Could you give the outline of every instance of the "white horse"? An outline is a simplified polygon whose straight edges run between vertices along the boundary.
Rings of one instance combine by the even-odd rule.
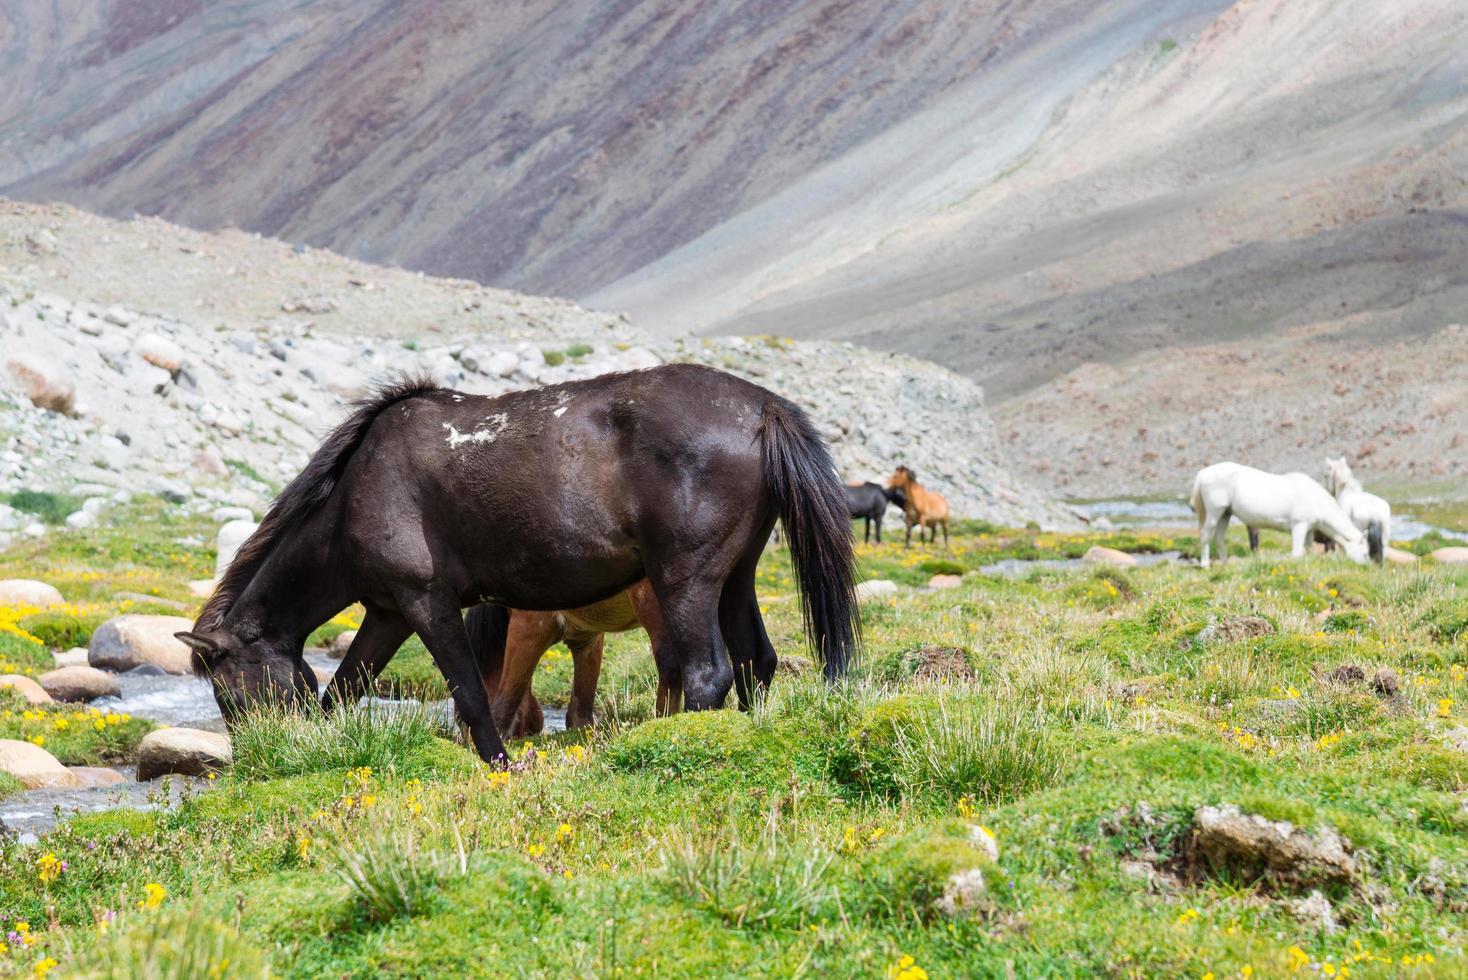
[[[1390,538],[1391,508],[1388,502],[1379,496],[1365,492],[1344,457],[1334,459],[1327,457],[1327,475],[1326,486],[1357,528],[1366,533],[1370,558],[1379,565],[1384,561],[1385,547]]]
[[[1367,540],[1336,501],[1321,485],[1304,473],[1272,474],[1229,461],[1205,467],[1194,479],[1189,500],[1200,522],[1201,566],[1210,566],[1210,546],[1218,552],[1220,562],[1226,558],[1224,540],[1230,518],[1237,517],[1247,526],[1288,530],[1292,536],[1292,555],[1302,557],[1312,532],[1318,532],[1341,545],[1352,560],[1362,564],[1368,562]]]

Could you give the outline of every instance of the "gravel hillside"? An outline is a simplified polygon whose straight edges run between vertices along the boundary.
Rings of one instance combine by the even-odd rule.
[[[258,512],[272,492],[293,475],[348,402],[394,371],[419,370],[461,390],[489,394],[677,360],[698,361],[739,373],[796,400],[811,411],[829,438],[847,479],[882,479],[900,461],[951,497],[956,513],[1011,524],[1074,525],[1077,515],[1016,483],[999,460],[997,437],[976,385],[928,363],[839,344],[800,344],[768,338],[652,342],[623,318],[587,311],[569,302],[526,296],[374,266],[239,233],[213,235],[176,228],[156,219],[115,222],[65,208],[0,203],[0,446],[0,493],[46,488],[94,498],[93,512],[118,492],[156,492],[202,510],[234,505]]]

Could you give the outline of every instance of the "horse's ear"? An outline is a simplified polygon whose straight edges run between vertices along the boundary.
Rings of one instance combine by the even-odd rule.
[[[203,658],[207,659],[219,653],[221,648],[217,642],[207,637],[187,631],[181,631],[174,634],[175,638],[189,646],[193,653]]]
[[[175,638],[187,645],[191,651],[191,664],[196,676],[207,677],[211,675],[217,663],[224,653],[224,648],[215,640],[200,634],[184,631],[174,633]]]

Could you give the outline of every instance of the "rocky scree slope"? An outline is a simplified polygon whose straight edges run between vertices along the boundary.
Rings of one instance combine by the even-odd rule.
[[[488,394],[680,360],[704,363],[743,375],[797,401],[817,418],[847,479],[882,479],[898,461],[913,466],[927,483],[948,494],[956,513],[1006,523],[1075,524],[1078,514],[1017,484],[999,461],[996,435],[977,386],[934,365],[839,344],[801,344],[773,339],[651,341],[624,319],[549,300],[365,265],[316,250],[301,251],[239,233],[217,236],[173,228],[157,220],[114,222],[61,208],[6,205],[0,269],[0,494],[33,487],[73,492],[77,483],[99,513],[117,492],[156,492],[198,510],[243,507],[258,513],[273,491],[292,477],[350,401],[395,372],[418,371],[460,390]],[[100,270],[126,266],[126,277]]]

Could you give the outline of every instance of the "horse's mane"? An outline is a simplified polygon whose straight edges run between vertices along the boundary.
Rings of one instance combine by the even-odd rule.
[[[362,441],[370,425],[383,410],[400,401],[425,393],[441,390],[439,385],[424,377],[405,376],[380,387],[368,396],[354,403],[352,412],[323,442],[300,473],[278,496],[256,530],[242,545],[211,596],[199,613],[195,629],[202,633],[219,627],[237,599],[271,551],[276,540],[296,527],[326,501],[335,488],[347,463]]]

